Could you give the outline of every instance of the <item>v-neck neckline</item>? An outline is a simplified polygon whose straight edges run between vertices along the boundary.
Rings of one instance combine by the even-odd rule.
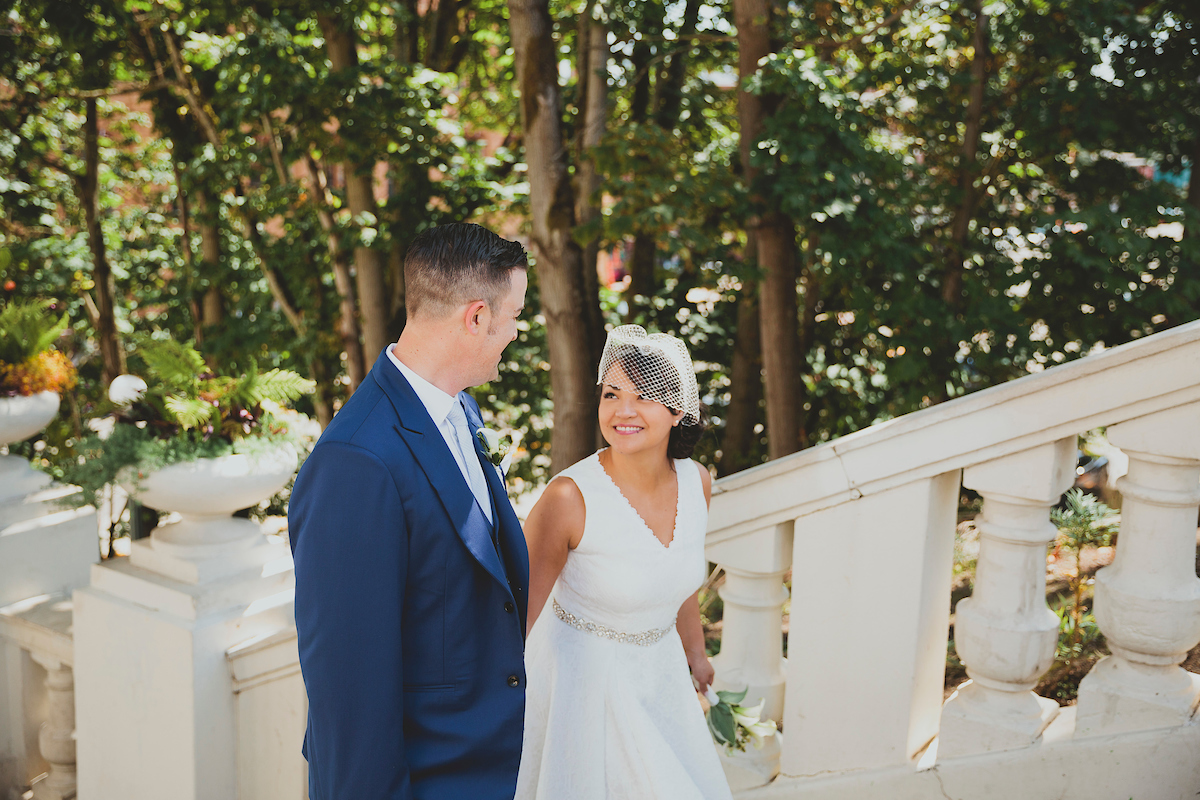
[[[644,529],[657,544],[665,551],[669,551],[677,539],[682,497],[682,481],[677,467],[674,471],[676,476],[676,498],[674,518],[672,523],[671,538],[669,542],[665,543],[660,539],[605,468],[599,457],[603,450],[596,453],[595,457],[597,466],[608,482],[624,502],[627,507],[639,521]]]

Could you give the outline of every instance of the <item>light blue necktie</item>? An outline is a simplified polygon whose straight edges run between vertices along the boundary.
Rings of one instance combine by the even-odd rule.
[[[453,429],[461,460],[460,464],[465,468],[468,485],[489,522],[492,522],[491,500],[485,477],[473,443],[470,431],[461,402],[456,399],[447,417]]]

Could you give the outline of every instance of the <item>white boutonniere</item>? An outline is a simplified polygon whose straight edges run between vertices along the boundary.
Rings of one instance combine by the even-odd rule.
[[[512,433],[503,433],[484,426],[476,430],[476,436],[480,441],[486,456],[491,463],[499,469],[502,475],[506,474],[513,458],[514,446]]]
[[[777,729],[775,722],[769,719],[764,721],[760,719],[764,701],[760,700],[756,706],[750,707],[740,705],[744,700],[747,690],[738,693],[725,691],[714,692],[710,687],[704,695],[710,706],[706,714],[710,732],[715,742],[724,746],[727,752],[745,751],[747,744],[751,744],[757,749],[762,749],[766,739],[776,734]]]

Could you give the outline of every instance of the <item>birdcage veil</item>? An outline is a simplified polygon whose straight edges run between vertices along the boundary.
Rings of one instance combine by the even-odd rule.
[[[694,368],[686,347],[681,340],[664,333],[649,333],[640,325],[623,325],[613,329],[608,336],[600,363],[597,383],[614,386],[625,391],[630,391],[684,413],[684,425],[698,424],[700,419],[700,400]]]

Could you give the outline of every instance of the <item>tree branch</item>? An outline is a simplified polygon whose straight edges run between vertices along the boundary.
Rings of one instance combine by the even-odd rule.
[[[107,88],[91,90],[74,90],[61,93],[55,96],[75,99],[90,99],[105,98],[132,93],[145,93],[176,86],[174,82],[164,79],[154,81],[119,83]]]
[[[916,6],[921,0],[911,0],[887,17],[861,33],[841,41],[819,40],[809,40],[793,41],[792,46],[796,48],[811,47],[818,47],[831,54],[837,50],[860,43],[867,38],[874,35],[881,30],[894,24],[908,11]]]

